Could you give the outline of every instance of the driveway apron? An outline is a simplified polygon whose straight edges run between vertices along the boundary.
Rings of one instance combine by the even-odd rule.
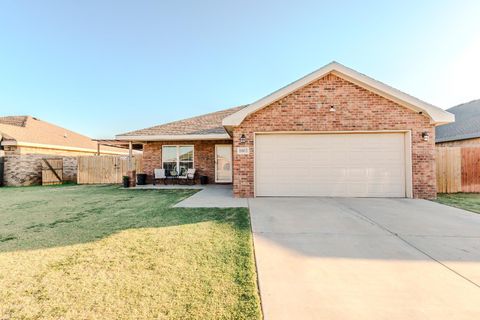
[[[480,215],[424,200],[402,199],[322,198],[256,198],[249,200],[260,289],[264,314],[267,319],[480,319]]]

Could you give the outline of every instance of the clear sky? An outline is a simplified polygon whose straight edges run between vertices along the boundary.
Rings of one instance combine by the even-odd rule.
[[[442,108],[480,98],[480,1],[398,1],[397,5],[390,1],[302,1],[260,0],[224,1],[70,0],[1,0],[0,5],[0,115],[28,114],[96,138],[106,138],[128,131],[251,102],[334,60]]]

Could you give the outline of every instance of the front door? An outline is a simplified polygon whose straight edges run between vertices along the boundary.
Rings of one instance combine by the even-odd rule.
[[[232,145],[215,145],[215,182],[220,183],[232,183]]]

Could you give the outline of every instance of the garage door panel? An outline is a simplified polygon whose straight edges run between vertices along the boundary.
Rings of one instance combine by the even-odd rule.
[[[389,182],[389,180],[392,180],[397,181],[404,178],[403,171],[400,171],[396,172],[377,170],[371,170],[369,173],[368,178],[377,181],[382,181]]]
[[[387,133],[371,134],[285,134],[257,135],[255,145],[255,184],[257,196],[342,196],[365,197],[405,197],[405,133]]]

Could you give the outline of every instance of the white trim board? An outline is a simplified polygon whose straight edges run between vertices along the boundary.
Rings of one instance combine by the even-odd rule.
[[[78,147],[61,146],[59,145],[44,144],[24,142],[20,141],[7,140],[1,142],[1,146],[10,146],[27,147],[43,149],[61,150],[68,151],[82,152],[95,153],[95,154],[99,151],[95,149],[82,148]],[[101,154],[124,155],[128,155],[128,150],[123,151],[125,152],[117,151],[119,152],[99,149]]]
[[[283,98],[289,94],[296,91],[321,78],[331,73],[364,88],[385,98],[418,112],[422,112],[431,119],[431,124],[438,125],[454,122],[455,118],[454,115],[438,107],[434,106],[378,81],[336,62],[331,62],[325,66],[286,86],[262,98],[233,114],[225,118],[222,123],[230,132],[232,127],[239,126],[247,116]]]
[[[232,138],[226,133],[224,134],[207,134],[185,135],[143,135],[139,136],[117,135],[116,138],[117,140],[140,141],[182,141],[205,140],[231,140]]]

